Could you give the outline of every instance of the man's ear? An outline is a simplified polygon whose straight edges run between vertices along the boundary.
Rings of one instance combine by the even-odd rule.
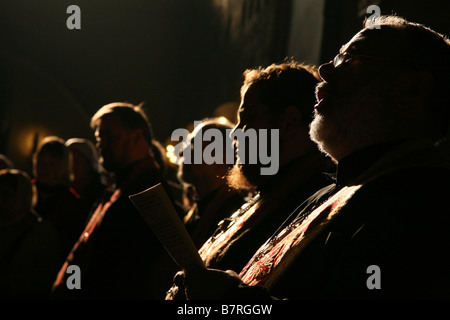
[[[434,78],[429,72],[425,71],[415,71],[406,73],[400,77],[396,94],[396,101],[397,105],[401,108],[405,108],[413,104],[421,103],[425,102],[428,98],[431,92],[434,85]]]
[[[279,121],[280,138],[286,135],[289,135],[293,133],[298,130],[301,126],[302,122],[302,114],[300,110],[296,107],[294,106],[287,106],[280,116]]]

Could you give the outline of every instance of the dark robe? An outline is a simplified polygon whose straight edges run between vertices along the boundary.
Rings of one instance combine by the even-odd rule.
[[[450,192],[450,167],[429,141],[405,141],[385,144],[363,149],[340,161],[338,165],[336,183],[321,190],[308,200],[292,216],[277,235],[257,253],[240,274],[245,282],[253,285],[233,292],[233,296],[243,298],[266,292],[267,296],[292,299],[311,299],[322,298],[333,299],[446,298],[450,298],[450,257],[450,210],[447,203]],[[335,206],[333,216],[327,208],[322,215],[305,227],[307,219],[326,201],[350,188],[355,191],[349,198]],[[284,243],[290,248],[284,254],[280,254],[274,249],[296,232],[296,240]],[[304,233],[298,233],[301,227],[305,228]]]
[[[199,249],[204,243],[215,231],[219,222],[228,217],[238,209],[240,208],[245,201],[245,197],[238,192],[230,189],[226,183],[215,190],[214,190],[204,198],[197,200],[193,206],[186,215],[185,226],[195,244]]]
[[[330,161],[318,152],[303,156],[280,168],[279,172],[258,188],[258,193],[229,218],[224,220],[214,234],[202,247],[199,252],[207,267],[226,270],[233,270],[237,272],[243,268],[252,255],[277,229],[295,208],[314,192],[326,185],[329,181],[324,173],[330,167]]]

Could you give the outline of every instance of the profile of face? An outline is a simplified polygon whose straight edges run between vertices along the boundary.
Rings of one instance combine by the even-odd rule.
[[[183,160],[178,167],[178,171],[177,176],[179,180],[183,182],[191,185],[195,185],[197,180],[202,178],[202,169],[205,165],[203,163],[199,164],[194,163],[194,161],[190,161],[190,163],[186,163]],[[199,133],[200,127],[203,125],[199,125],[196,129],[187,136],[186,143],[180,151],[180,155],[186,152],[193,152],[194,148],[194,141],[195,136]]]
[[[388,38],[373,37],[364,29],[353,37],[350,41],[341,48],[340,52],[333,61],[320,65],[319,72],[322,81],[316,86],[316,103],[314,113],[314,119],[310,126],[310,135],[312,140],[317,143],[320,149],[335,159],[339,160],[359,148],[384,140],[396,125],[397,118],[393,111],[392,105],[395,92],[391,76],[384,72],[380,71],[389,60],[387,53],[382,51],[390,47]]]
[[[130,163],[130,155],[133,146],[132,141],[132,132],[124,128],[119,118],[114,115],[108,115],[99,119],[97,125],[95,132],[95,136],[99,153],[99,159],[101,164],[105,170],[112,173],[116,173],[125,167]]]
[[[258,137],[259,129],[275,129],[275,120],[268,107],[264,102],[261,94],[261,90],[256,84],[251,84],[243,90],[241,101],[238,111],[238,122],[233,130],[241,129],[244,132],[249,129],[254,129]],[[243,148],[239,144],[237,140],[234,140],[234,144],[236,157],[236,162],[230,171],[227,178],[229,183],[233,188],[243,190],[251,190],[258,186],[261,180],[261,169],[264,165],[259,162],[259,157],[257,157],[257,164],[249,163],[250,147],[248,140],[245,144],[245,153],[246,159],[240,159],[239,154],[239,148]],[[257,154],[259,154],[259,150],[256,150]],[[267,147],[270,151],[270,146]]]
[[[204,122],[195,127],[191,133],[187,135],[185,143],[180,151],[180,155],[182,160],[178,167],[178,171],[177,176],[180,181],[193,185],[197,188],[199,184],[204,184],[206,180],[210,181],[218,179],[222,180],[228,170],[230,165],[227,161],[227,148],[231,150],[230,140],[227,136],[228,132],[232,127],[224,124],[220,124]],[[215,134],[213,138],[204,138],[211,129]],[[202,155],[201,159],[196,160],[195,153]],[[216,158],[207,160],[206,158],[213,154]]]

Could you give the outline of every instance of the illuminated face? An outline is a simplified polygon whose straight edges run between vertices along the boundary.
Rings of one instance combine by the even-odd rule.
[[[359,148],[378,142],[386,138],[397,124],[393,115],[392,103],[393,89],[391,77],[386,75],[383,68],[387,59],[378,47],[385,47],[378,38],[374,39],[361,31],[348,43],[342,47],[338,56],[332,61],[320,66],[319,71],[322,81],[316,86],[316,96],[315,115],[310,127],[311,139],[316,142],[321,150],[338,160]]]

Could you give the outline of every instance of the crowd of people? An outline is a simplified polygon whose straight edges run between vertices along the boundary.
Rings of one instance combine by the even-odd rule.
[[[234,163],[179,163],[177,178],[184,191],[183,199],[176,199],[169,185],[163,149],[153,134],[150,121],[140,105],[116,102],[101,107],[90,121],[96,142],[78,138],[45,137],[33,156],[32,177],[19,169],[6,157],[0,158],[0,294],[1,298],[76,299],[149,299],[153,300],[365,298],[372,299],[401,298],[450,298],[450,213],[446,205],[450,190],[450,164],[447,140],[450,116],[450,41],[438,32],[396,16],[384,16],[368,21],[350,41],[342,46],[334,59],[318,67],[293,60],[245,70],[236,125],[207,118],[190,133],[180,154],[194,148],[207,149],[213,141],[201,141],[199,146],[195,137],[202,131],[215,128],[225,136],[232,130],[278,130],[277,148],[271,144],[266,148],[278,151],[279,169],[274,175],[263,175],[261,169],[267,164],[260,160],[250,164],[236,154]],[[160,183],[166,190],[197,249],[205,267],[181,271],[128,197]],[[81,289],[67,286],[70,265],[77,265],[81,272]],[[230,143],[249,152],[253,149],[237,140]],[[379,273],[373,279],[371,269]]]

